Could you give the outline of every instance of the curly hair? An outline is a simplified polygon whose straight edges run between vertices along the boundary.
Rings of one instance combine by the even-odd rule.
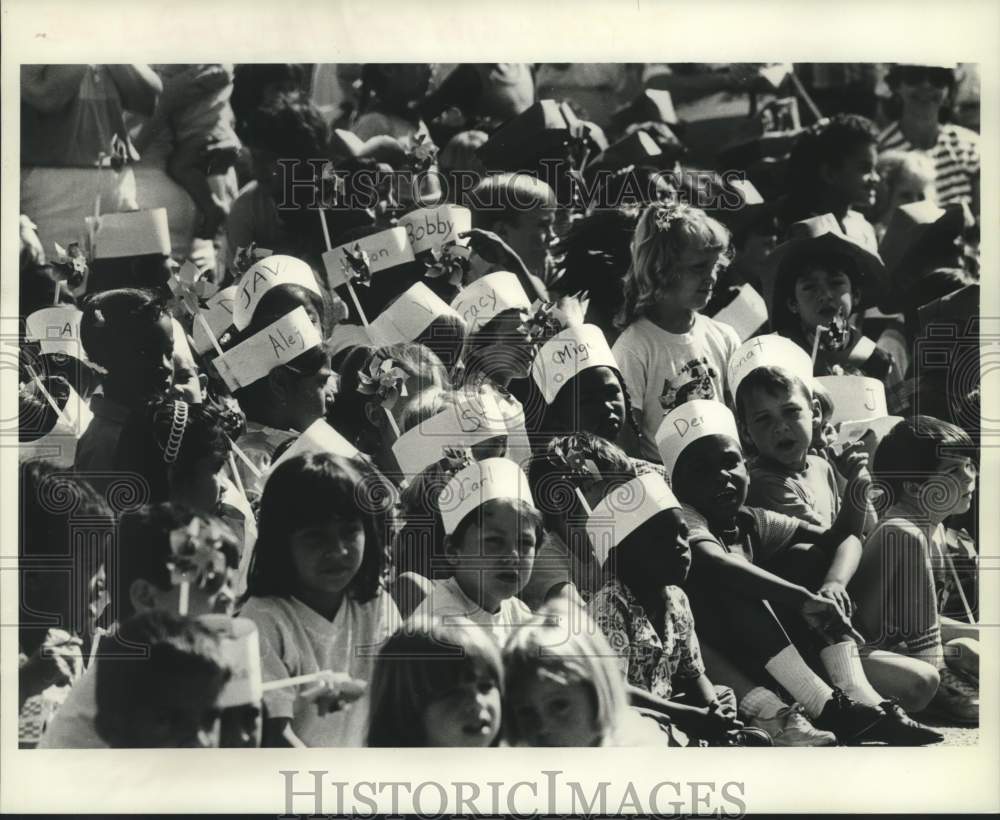
[[[165,303],[161,296],[149,290],[129,288],[120,288],[105,291],[87,298],[83,304],[80,331],[82,345],[91,361],[102,366],[107,360],[108,351],[119,345],[129,345],[136,334],[137,328],[156,324],[166,312]]]
[[[683,203],[653,203],[644,210],[636,226],[631,246],[631,264],[624,280],[624,303],[615,323],[622,329],[631,324],[662,298],[664,288],[678,276],[677,264],[684,252],[693,248],[718,250],[723,264],[728,264],[732,257],[731,236],[727,228],[700,209]]]

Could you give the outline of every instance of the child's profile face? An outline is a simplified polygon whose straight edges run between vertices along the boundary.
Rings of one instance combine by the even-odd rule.
[[[977,470],[971,458],[962,456],[945,456],[940,459],[935,478],[928,481],[923,485],[923,493],[926,497],[921,501],[936,514],[944,513],[944,517],[961,514],[968,511],[971,504],[976,485]]]
[[[303,431],[316,420],[326,416],[327,404],[336,391],[334,386],[336,375],[327,363],[316,372],[298,376],[291,381],[289,393],[286,403],[290,413],[291,422],[297,430]]]
[[[683,451],[675,466],[672,487],[679,500],[693,507],[711,521],[723,521],[731,519],[745,502],[749,486],[749,477],[742,452],[737,442],[725,435],[712,435],[696,440]]]
[[[544,271],[549,244],[552,239],[556,215],[552,208],[537,207],[527,211],[516,214],[511,222],[504,224],[503,229],[504,238],[517,255],[522,259],[529,271],[537,275]]]
[[[583,682],[540,667],[525,680],[519,681],[509,694],[506,706],[514,716],[524,743],[533,747],[590,747],[599,745],[603,738],[603,733],[597,719],[597,708],[591,688]]]
[[[789,307],[793,313],[797,314],[803,327],[811,331],[820,325],[827,326],[834,319],[838,317],[845,319],[854,312],[854,292],[850,276],[843,270],[828,267],[812,266],[799,275],[795,282],[793,295],[789,302]]]
[[[567,429],[590,433],[612,442],[617,440],[625,420],[625,398],[620,379],[611,368],[602,366],[584,370],[560,391],[556,399],[563,404],[562,414],[569,424]]]
[[[203,403],[203,392],[198,369],[193,360],[175,350],[172,360],[173,366],[172,392],[174,397],[192,405]]]
[[[685,582],[691,566],[692,558],[688,538],[688,527],[681,510],[675,508],[662,511],[643,524],[640,530],[631,534],[625,542],[616,549],[615,559],[626,561],[632,565],[632,575],[652,581],[656,586],[681,585]]]
[[[172,390],[174,374],[173,355],[174,348],[172,323],[169,315],[164,314],[155,322],[135,327],[131,338],[121,340],[114,348],[108,368],[117,382],[130,388],[137,397],[148,398],[167,394]]]
[[[187,614],[192,617],[211,614],[219,614],[232,615],[236,599],[234,591],[236,579],[236,567],[227,564],[226,571],[216,575],[204,586],[190,583],[188,593],[188,607]],[[154,601],[149,602],[153,608],[179,612],[180,596],[180,585],[175,585],[166,590],[158,590]]]
[[[879,177],[877,170],[877,150],[873,144],[857,146],[848,153],[838,165],[830,169],[831,173],[825,179],[840,200],[853,207],[867,209],[874,205],[877,197]]]
[[[226,460],[216,455],[208,455],[196,460],[190,472],[182,476],[171,476],[171,500],[177,503],[181,503],[203,513],[214,514],[218,508],[222,498]]]
[[[899,206],[927,200],[936,201],[936,191],[933,177],[926,177],[905,163],[899,171],[896,185],[891,194],[889,213]]]
[[[425,745],[433,747],[489,747],[499,733],[501,716],[501,696],[498,682],[491,670],[483,668],[468,668],[465,678],[459,682],[455,688],[429,703],[422,716],[425,739]]]
[[[792,469],[802,469],[813,435],[814,420],[819,416],[811,400],[797,384],[789,388],[772,391],[761,389],[749,390],[743,400],[742,414],[746,429],[757,450],[760,454]]]
[[[514,596],[524,588],[530,578],[537,546],[534,522],[510,504],[488,502],[471,514],[475,520],[466,528],[460,543],[450,540],[449,548],[454,560],[454,577],[461,588],[472,600],[488,611],[495,612],[502,601]]]
[[[319,596],[341,593],[346,589],[360,568],[364,556],[365,534],[363,523],[359,518],[331,516],[325,523],[300,529],[293,533],[290,540],[290,555],[298,587]]]
[[[719,264],[722,254],[718,248],[708,248],[688,247],[681,253],[677,263],[675,272],[666,272],[660,275],[671,276],[663,291],[676,306],[695,311],[701,310],[710,301],[718,276]]]

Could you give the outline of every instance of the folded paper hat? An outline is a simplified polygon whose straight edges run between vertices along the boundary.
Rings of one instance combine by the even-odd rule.
[[[670,92],[662,89],[645,89],[629,106],[631,121],[650,121],[663,123],[669,125],[678,125],[679,119],[675,110]]]
[[[531,166],[537,158],[547,156],[568,141],[580,127],[578,119],[568,107],[550,99],[538,101],[493,132],[486,143],[478,149],[478,155],[486,167],[492,171],[517,171]]]
[[[663,155],[663,151],[648,132],[641,130],[637,130],[610,146],[593,160],[594,164],[606,169],[617,169],[624,168],[630,165],[645,165],[656,164]]]
[[[843,422],[866,421],[888,416],[887,402],[884,384],[880,380],[862,376],[840,375],[816,377],[816,382],[829,392],[833,405],[833,412],[830,422],[835,425]]]
[[[367,333],[373,346],[380,347],[392,344],[412,342],[416,339],[439,317],[452,316],[458,321],[462,321],[457,312],[432,291],[423,282],[417,282],[401,295],[370,323]]]
[[[726,305],[721,308],[713,317],[717,321],[730,325],[737,333],[741,341],[745,341],[754,335],[768,321],[768,313],[766,304],[763,298],[753,286],[748,283],[738,287],[735,297]]]
[[[508,433],[505,419],[495,399],[488,393],[475,394],[463,391],[455,395],[454,403],[449,403],[442,411],[403,433],[392,446],[396,460],[404,476],[415,476],[445,456],[445,450],[470,448],[485,441],[502,436],[506,437]]]
[[[271,466],[269,474],[279,465],[289,459],[299,455],[314,453],[324,453],[345,458],[356,458],[360,452],[343,436],[323,419],[318,419],[304,431],[300,435]]]
[[[166,208],[103,214],[98,217],[87,217],[86,222],[93,235],[92,258],[101,259],[157,254],[169,257],[171,253],[170,234]]]
[[[53,353],[69,355],[83,361],[88,360],[80,338],[80,325],[83,313],[73,306],[54,306],[37,310],[26,318],[25,340],[39,342],[42,355]]]
[[[948,322],[957,324],[964,330],[974,318],[978,319],[980,308],[980,284],[969,284],[953,292],[920,306],[918,310],[919,323],[922,331],[929,325],[938,322]]]
[[[405,229],[413,253],[418,254],[428,251],[440,251],[446,244],[459,242],[459,234],[471,230],[471,211],[464,207],[448,204],[433,208],[422,208],[406,214],[399,218],[399,225]]]
[[[940,208],[928,199],[899,206],[894,210],[878,248],[891,281],[898,285],[908,284],[901,281],[900,273],[905,275],[906,271],[900,269],[900,265],[911,252],[918,251],[922,243],[929,240],[947,241],[956,239],[965,225],[965,214],[961,203],[955,202]]]
[[[248,386],[267,376],[273,368],[289,363],[303,353],[322,344],[322,340],[305,309],[300,306],[214,359],[214,365],[230,390],[235,391]]]
[[[171,317],[173,329],[173,341],[174,355],[187,362],[193,362],[194,359],[188,339],[188,335],[186,330],[176,317]]]
[[[370,273],[375,274],[414,261],[415,255],[404,227],[398,226],[347,242],[323,253],[322,257],[328,286],[332,289],[345,284],[353,279],[354,273],[349,261],[350,255],[360,252],[364,254]]]
[[[746,376],[759,367],[780,367],[802,380],[806,387],[811,389],[813,373],[813,365],[810,355],[801,347],[791,340],[776,334],[769,334],[756,337],[747,341],[731,355],[727,368],[727,384],[731,393],[735,397],[740,384]]]
[[[88,404],[70,387],[66,401],[61,410],[52,429],[48,433],[33,441],[20,443],[18,449],[19,462],[42,460],[53,462],[59,466],[69,468],[74,464],[76,446],[79,439],[86,430],[93,418]]]
[[[594,508],[586,523],[587,534],[599,563],[603,565],[611,548],[616,547],[649,519],[663,511],[681,506],[670,488],[658,473],[647,473],[613,489]]]
[[[531,367],[531,375],[540,390],[547,404],[552,404],[562,387],[581,372],[589,368],[605,366],[617,371],[619,367],[603,332],[597,325],[589,324],[567,328],[550,339],[538,350]]]
[[[697,399],[682,404],[673,409],[664,419],[657,431],[655,438],[663,464],[668,474],[672,476],[675,465],[683,451],[693,442],[706,436],[715,435],[724,435],[730,437],[739,445],[740,440],[735,418],[729,409],[725,404],[713,400]]]
[[[256,624],[247,618],[211,614],[199,616],[199,620],[218,635],[221,655],[225,664],[230,668],[231,675],[218,698],[217,706],[221,709],[246,705],[259,705],[263,696],[259,636]]]
[[[835,217],[829,213],[796,222],[788,227],[785,241],[776,247],[766,259],[765,294],[766,301],[773,311],[774,292],[780,285],[779,279],[795,274],[792,264],[781,270],[783,263],[804,254],[821,253],[837,253],[853,259],[862,278],[870,278],[879,288],[887,287],[885,266],[879,255],[867,249],[844,233]]]
[[[345,323],[338,323],[334,329],[327,343],[327,347],[333,357],[348,349],[359,346],[375,346],[368,332],[363,326]]]
[[[271,255],[256,262],[248,269],[237,284],[235,303],[233,311],[233,325],[242,332],[250,325],[254,312],[262,297],[273,288],[282,285],[298,285],[319,296],[323,295],[312,269],[306,262],[295,257],[284,255]]]
[[[199,311],[217,340],[227,333],[233,326],[233,316],[237,294],[237,286],[233,285],[217,292],[206,300],[206,306]],[[215,349],[209,336],[201,322],[196,320],[193,325],[192,334],[195,350],[200,354],[204,355]]]
[[[527,311],[531,309],[531,303],[516,275],[509,272],[495,272],[480,278],[464,288],[450,304],[467,325],[470,335],[477,332],[504,311],[515,309]]]
[[[466,516],[488,501],[499,499],[521,500],[534,508],[534,503],[525,474],[517,463],[505,458],[490,458],[479,462],[473,462],[457,473],[449,480],[439,496],[438,505],[446,534],[452,535]]]

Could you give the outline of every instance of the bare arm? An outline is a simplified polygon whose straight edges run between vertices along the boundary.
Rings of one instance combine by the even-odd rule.
[[[803,605],[814,597],[806,588],[789,582],[767,571],[725,551],[717,542],[705,539],[692,542],[692,549],[696,560],[701,562],[704,566],[722,585],[740,590],[746,596],[787,604],[798,607]]]
[[[70,102],[77,95],[81,83],[88,69],[88,65],[30,65],[21,67],[21,86],[22,100],[30,106],[43,113],[51,113],[60,109]]]
[[[153,115],[157,98],[163,89],[160,77],[146,64],[109,64],[107,67],[119,91],[124,109],[148,116]]]

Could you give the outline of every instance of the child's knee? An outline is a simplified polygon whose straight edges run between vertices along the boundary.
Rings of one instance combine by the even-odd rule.
[[[971,638],[957,638],[947,642],[945,656],[948,666],[954,671],[979,676],[979,642]]]
[[[899,687],[894,694],[902,707],[908,711],[918,712],[925,708],[930,702],[936,693],[940,682],[939,671],[931,664],[920,661],[906,668],[905,673],[901,672],[899,676]]]

